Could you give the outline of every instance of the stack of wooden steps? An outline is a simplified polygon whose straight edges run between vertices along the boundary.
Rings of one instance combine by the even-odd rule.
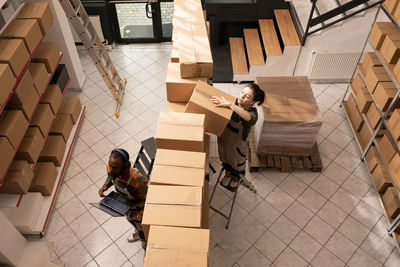
[[[257,76],[269,77],[270,76],[292,76],[299,51],[300,51],[300,42],[294,25],[289,10],[283,9],[274,10],[275,17],[279,31],[276,30],[273,19],[263,19],[259,20],[259,27],[266,57],[265,60],[258,29],[244,29],[244,40],[240,37],[233,37],[229,38],[230,47],[233,71],[233,82],[254,81]],[[279,40],[282,39],[282,45]]]

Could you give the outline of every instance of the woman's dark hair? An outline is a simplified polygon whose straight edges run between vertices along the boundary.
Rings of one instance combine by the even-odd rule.
[[[264,101],[265,95],[264,91],[260,89],[260,87],[256,84],[252,83],[250,84],[249,84],[245,87],[248,87],[252,89],[254,93],[254,97],[253,101],[258,102],[258,105],[261,105]]]

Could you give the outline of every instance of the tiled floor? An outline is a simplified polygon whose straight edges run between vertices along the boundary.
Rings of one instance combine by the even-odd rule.
[[[341,84],[328,85],[318,84],[312,86],[324,120],[318,139],[324,169],[321,174],[298,170],[291,173],[283,173],[272,169],[247,174],[257,189],[257,195],[241,187],[229,230],[225,229],[226,220],[210,211],[211,242],[210,247],[210,267],[289,266],[400,266],[400,255],[391,239],[384,233],[387,224],[366,168],[359,158],[359,151],[343,112],[338,105],[347,85]],[[81,53],[81,60],[88,77],[83,93],[78,94],[86,109],[86,114],[65,175],[45,237],[56,244],[51,260],[64,262],[68,266],[142,266],[144,253],[139,244],[131,244],[126,241],[126,236],[134,230],[124,218],[112,218],[87,203],[99,201],[98,189],[104,182],[106,171],[105,167],[110,151],[117,146],[127,149],[133,159],[140,146],[140,141],[155,134],[158,112],[167,109],[165,83],[166,69],[170,53],[171,44],[121,45],[110,53],[122,76],[128,78],[127,90],[119,118],[114,117],[114,103],[102,80],[87,55]],[[227,210],[230,204],[231,194],[218,188],[213,205]],[[230,84],[214,84],[218,88],[236,96],[243,86]],[[218,169],[218,165],[215,137],[211,144],[212,165]],[[214,185],[216,178],[215,173],[211,178],[210,186]]]

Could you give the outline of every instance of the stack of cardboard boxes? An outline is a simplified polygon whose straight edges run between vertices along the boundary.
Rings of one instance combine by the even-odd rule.
[[[196,260],[198,266],[207,266],[208,246],[209,231],[201,230],[209,228],[208,182],[205,178],[208,173],[208,163],[210,143],[210,135],[204,132],[220,135],[227,124],[232,114],[230,109],[216,107],[210,101],[211,95],[224,96],[231,101],[235,99],[202,81],[198,81],[186,107],[185,113],[179,112],[161,112],[159,118],[156,139],[157,151],[153,167],[142,223],[145,234],[149,241],[145,261],[145,266],[157,266],[161,261],[169,266],[184,265]],[[184,238],[186,233],[194,238],[189,244],[181,243],[177,247],[169,234],[176,232],[175,238]],[[195,243],[196,247],[190,247]]]
[[[0,193],[17,194],[32,192],[40,192],[39,195],[49,196],[53,190],[57,175],[56,166],[60,166],[64,155],[65,145],[77,116],[79,116],[81,106],[78,99],[65,99],[57,84],[48,85],[51,75],[55,70],[60,59],[60,53],[56,44],[52,42],[40,42],[46,34],[54,21],[48,2],[38,2],[36,3],[25,3],[15,19],[10,22],[0,34],[0,80],[5,86],[0,95],[1,110],[6,109],[0,113],[0,152],[2,156],[0,167]]]
[[[376,51],[366,53],[363,62],[358,67],[358,72],[351,83],[352,93],[344,104],[352,126],[361,147],[363,151],[371,140],[374,131],[378,131],[373,144],[368,150],[365,158],[370,172],[387,214],[388,218],[393,219],[400,213],[400,202],[395,187],[399,188],[400,182],[400,172],[398,168],[400,164],[400,158],[396,150],[399,145],[400,132],[398,129],[400,109],[394,103],[394,110],[390,112],[385,124],[380,124],[383,116],[388,110],[398,90],[392,80],[391,75],[399,82],[400,74],[400,33],[392,22],[376,22],[373,26],[369,38],[369,42]],[[398,19],[400,14],[399,0],[384,1],[384,6],[388,12]],[[394,185],[389,177],[393,178]],[[379,125],[383,126],[378,129]]]
[[[267,154],[282,155],[311,155],[313,147],[316,141],[316,138],[322,124],[322,118],[307,77],[272,77],[264,78],[257,78],[257,83],[265,93],[266,99],[265,103],[258,108],[258,112],[259,118],[254,128],[255,135],[254,139],[257,154],[263,155]]]
[[[200,80],[206,82],[208,78],[212,77],[213,68],[213,64],[209,40],[207,32],[205,19],[200,0],[180,0],[174,2],[173,34],[172,39],[173,45],[171,55],[171,61],[168,65],[166,84],[167,95],[167,99],[170,103],[169,108],[172,111],[183,112],[186,104],[189,100],[197,81]]]

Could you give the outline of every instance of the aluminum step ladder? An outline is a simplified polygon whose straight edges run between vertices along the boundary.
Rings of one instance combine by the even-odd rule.
[[[126,78],[121,79],[109,56],[107,51],[97,34],[95,29],[91,22],[87,13],[80,0],[59,0],[60,3],[66,14],[66,15],[74,29],[79,36],[83,44],[106,84],[112,93],[117,103],[115,114],[118,118],[122,102],[125,86],[127,82]]]

